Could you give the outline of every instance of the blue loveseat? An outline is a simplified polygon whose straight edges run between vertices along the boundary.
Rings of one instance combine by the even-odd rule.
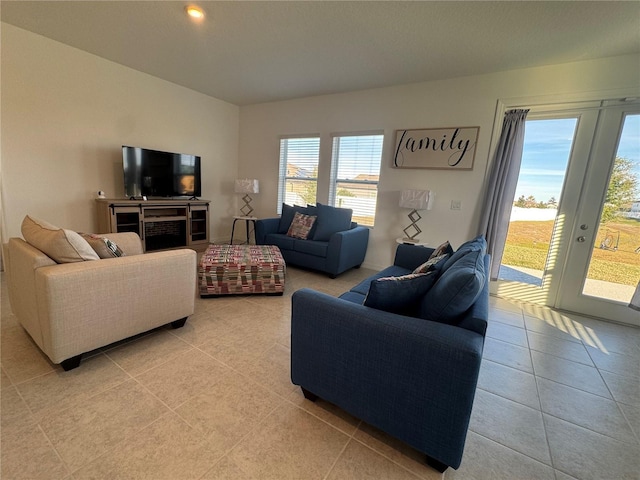
[[[309,289],[297,290],[292,297],[291,354],[291,375],[293,383],[300,386],[308,399],[322,398],[424,453],[428,464],[442,472],[448,467],[458,468],[461,462],[481,362],[487,323],[489,294],[488,270],[489,260],[484,239],[480,237],[463,245],[454,253],[450,252],[424,275],[411,275],[414,269],[428,260],[434,249],[410,245],[398,245],[393,265],[372,276],[337,298]],[[402,310],[412,316],[367,307],[374,283],[396,285],[385,293],[398,297],[408,290],[418,296],[411,301],[405,297],[404,302],[413,304],[413,308]],[[401,285],[418,277],[422,280],[431,275],[431,287],[425,292]],[[391,301],[389,310],[399,309],[399,305]]]
[[[278,246],[286,263],[327,273],[333,278],[351,268],[358,268],[364,260],[368,244],[369,229],[351,221],[352,213],[350,209],[338,208],[320,204],[308,207],[283,205],[281,217],[270,218],[257,220],[255,228],[256,244],[261,245],[274,245]],[[307,238],[297,238],[287,234],[296,212],[314,217],[314,223]]]

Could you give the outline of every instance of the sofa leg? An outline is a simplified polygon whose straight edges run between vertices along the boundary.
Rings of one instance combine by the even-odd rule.
[[[186,322],[188,317],[184,317],[184,318],[171,322],[171,325],[173,329],[175,329],[180,328],[184,326]]]
[[[428,455],[425,455],[426,459],[426,463],[431,467],[441,473],[445,472],[445,471],[448,467],[449,466],[433,458]]]
[[[64,371],[68,371],[78,367],[80,365],[81,361],[82,354],[80,354],[65,360],[61,362],[61,365],[64,370]]]
[[[301,389],[305,398],[313,402],[315,402],[319,397],[313,393],[309,391],[303,387],[301,387]]]

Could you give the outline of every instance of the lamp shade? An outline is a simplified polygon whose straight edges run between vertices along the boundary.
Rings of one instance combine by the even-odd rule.
[[[408,208],[414,210],[420,210],[431,209],[433,193],[427,190],[414,190],[408,189],[402,191],[400,197],[399,206],[403,208]]]
[[[254,194],[259,193],[259,181],[256,179],[235,179],[235,193],[252,193]]]

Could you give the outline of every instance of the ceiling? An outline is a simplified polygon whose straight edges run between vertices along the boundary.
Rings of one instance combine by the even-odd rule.
[[[2,21],[152,75],[237,105],[243,105],[450,78],[635,53],[640,53],[640,2],[526,1],[493,2],[475,1],[283,1],[20,1],[0,1]],[[200,5],[206,12],[205,20],[197,24],[185,15],[185,6],[190,3]]]

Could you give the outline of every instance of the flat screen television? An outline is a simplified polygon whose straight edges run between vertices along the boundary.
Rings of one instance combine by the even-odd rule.
[[[201,195],[201,160],[200,156],[151,150],[139,147],[122,146],[124,179],[125,195],[130,198],[135,198],[144,196],[151,197],[197,197]]]

